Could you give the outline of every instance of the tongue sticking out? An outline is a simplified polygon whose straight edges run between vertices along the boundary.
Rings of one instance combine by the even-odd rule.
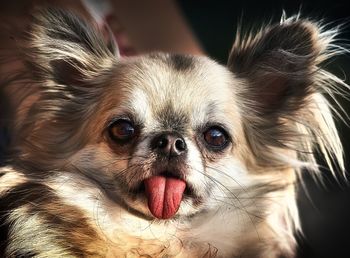
[[[183,193],[186,187],[186,183],[182,180],[174,178],[167,177],[161,176],[154,176],[149,178],[144,181],[146,194],[148,201],[148,205],[149,209],[153,215],[157,218],[162,219],[167,219],[173,217],[178,210],[182,199]]]

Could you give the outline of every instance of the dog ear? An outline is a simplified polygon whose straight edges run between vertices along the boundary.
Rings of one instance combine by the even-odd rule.
[[[29,47],[25,50],[30,56],[29,63],[35,76],[41,80],[51,81],[55,84],[67,86],[79,86],[108,73],[111,69],[119,56],[118,48],[111,34],[106,41],[106,36],[91,24],[88,24],[83,20],[71,13],[57,9],[47,9],[34,15],[33,27],[30,33],[30,38]]]
[[[331,38],[321,34],[316,24],[305,20],[299,20],[295,18],[291,18],[287,20],[283,20],[280,24],[268,26],[267,28],[263,29],[254,36],[248,35],[242,37],[238,34],[228,60],[228,65],[230,69],[237,77],[242,78],[248,81],[249,88],[247,93],[249,99],[254,101],[259,107],[262,114],[285,110],[286,112],[300,108],[304,98],[314,91],[313,87],[318,64],[327,57],[323,55],[330,42]]]
[[[51,167],[58,160],[64,160],[79,147],[84,145],[89,140],[87,127],[92,125],[91,121],[99,106],[101,96],[114,75],[115,68],[118,64],[118,50],[111,35],[107,41],[106,36],[92,24],[88,24],[81,19],[68,12],[55,9],[48,9],[33,14],[33,24],[28,36],[24,42],[23,51],[25,63],[23,75],[25,79],[18,81],[18,85],[33,89],[27,99],[29,104],[20,106],[22,117],[17,119],[14,128],[16,137],[13,144],[24,155],[20,155],[26,162],[37,161],[31,166],[46,166]]]
[[[342,80],[322,69],[320,63],[343,52],[341,48],[334,44],[334,38],[337,34],[337,29],[325,31],[317,24],[309,21],[293,17],[287,20],[283,19],[280,24],[267,26],[255,35],[249,34],[245,36],[238,35],[230,54],[227,66],[242,83],[241,87],[236,89],[244,112],[243,118],[250,146],[259,161],[266,164],[276,164],[281,165],[281,158],[277,162],[276,157],[281,157],[281,151],[271,151],[277,148],[297,150],[299,159],[315,164],[312,153],[315,146],[319,147],[331,167],[331,159],[337,159],[342,168],[342,149],[328,102],[321,94],[325,92],[333,96],[334,92],[339,92],[339,88],[334,91],[335,86],[343,86],[349,88]],[[292,160],[284,157],[283,165],[287,159]]]

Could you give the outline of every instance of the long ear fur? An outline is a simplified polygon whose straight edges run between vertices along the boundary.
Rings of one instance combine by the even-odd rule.
[[[102,32],[70,13],[54,9],[48,9],[35,15],[33,24],[28,41],[24,48],[28,70],[33,74],[29,75],[32,85],[37,85],[39,89],[39,98],[32,106],[24,121],[19,121],[16,126],[17,136],[15,146],[19,146],[20,157],[30,162],[31,156],[35,152],[37,164],[39,160],[48,165],[53,164],[52,159],[63,161],[75,149],[83,144],[82,140],[89,137],[82,137],[89,119],[96,111],[99,100],[105,90],[106,85],[110,80],[118,61],[117,46],[112,42],[105,42]]]
[[[105,42],[104,37],[100,31],[93,27],[93,24],[88,24],[83,20],[71,13],[57,9],[48,9],[35,15],[32,30],[30,34],[30,39],[29,48],[26,49],[30,56],[30,64],[34,66],[34,70],[39,77],[51,80],[56,84],[67,85],[71,85],[97,78],[104,74],[109,72],[118,55],[118,49],[112,37],[109,37],[109,42]]]
[[[320,67],[321,63],[336,55],[343,53],[345,50],[333,43],[339,29],[328,30],[316,23],[296,17],[286,19],[282,18],[281,23],[264,28],[254,36],[249,34],[243,36],[238,33],[229,57],[228,66],[236,76],[246,82],[244,88],[238,90],[241,97],[242,106],[245,111],[244,122],[250,146],[258,161],[258,166],[264,168],[272,165],[279,166],[294,166],[298,171],[300,167],[307,167],[317,171],[318,169],[313,152],[317,147],[324,156],[328,165],[332,171],[335,164],[342,170],[344,169],[342,146],[334,122],[330,105],[322,93],[328,93],[333,98],[336,93],[345,93],[348,87],[343,81]],[[287,154],[282,149],[296,150],[297,158]]]

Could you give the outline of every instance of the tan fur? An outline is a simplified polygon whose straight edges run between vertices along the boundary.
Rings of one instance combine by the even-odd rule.
[[[37,257],[74,257],[79,255],[109,257],[256,257],[294,257],[296,244],[294,234],[301,230],[296,202],[295,183],[302,170],[319,171],[312,151],[320,149],[332,171],[344,169],[341,144],[333,120],[330,105],[322,94],[333,90],[337,85],[347,87],[341,80],[320,68],[321,62],[341,52],[332,43],[335,31],[325,31],[316,23],[296,18],[282,19],[281,24],[267,26],[256,35],[238,36],[234,44],[227,68],[205,57],[195,57],[158,53],[132,58],[120,59],[113,42],[104,42],[94,28],[62,11],[48,10],[37,15],[29,38],[24,47],[27,52],[26,62],[31,73],[27,79],[40,91],[38,100],[31,107],[22,108],[25,118],[18,116],[12,131],[16,138],[11,147],[14,152],[12,167],[6,167],[0,181],[1,200],[12,200],[18,195],[19,199],[9,206],[4,216],[4,225],[11,229],[10,240],[4,252],[6,256],[26,252],[34,252]],[[179,209],[171,219],[156,219],[150,211],[142,185],[145,179],[171,170],[179,171],[191,194],[185,193]],[[150,147],[156,135],[170,132],[180,134],[186,143],[186,158],[176,162],[165,161]],[[109,126],[121,118],[131,120],[138,133],[131,142],[120,144],[109,135]],[[215,151],[206,145],[204,134],[212,125],[225,129],[229,144],[219,151]],[[28,186],[16,194],[8,190]],[[41,198],[40,191],[49,197]]]

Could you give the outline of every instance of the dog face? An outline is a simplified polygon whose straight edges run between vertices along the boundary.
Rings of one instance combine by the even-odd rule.
[[[185,57],[174,55],[152,55],[141,59],[137,58],[118,65],[106,95],[102,97],[101,108],[94,124],[105,126],[91,130],[101,132],[98,141],[88,145],[73,156],[74,165],[85,171],[99,171],[100,181],[113,182],[113,186],[106,189],[117,191],[117,196],[122,196],[129,206],[149,215],[147,204],[147,179],[159,176],[166,179],[177,179],[170,188],[165,187],[165,191],[170,191],[183,181],[186,185],[180,197],[182,201],[178,215],[191,215],[209,205],[207,201],[216,189],[217,183],[240,172],[233,168],[238,167],[239,161],[234,153],[238,151],[235,147],[243,135],[239,109],[232,85],[240,84],[239,79],[235,81],[231,73],[221,66],[206,58]],[[151,187],[161,189],[157,182]],[[176,198],[175,192],[170,198]],[[95,172],[89,174],[94,177]]]
[[[22,134],[17,143],[21,161],[35,170],[37,175],[51,177],[58,171],[80,174],[90,179],[113,200],[139,216],[162,219],[192,217],[197,213],[215,209],[223,205],[241,209],[250,206],[261,209],[254,201],[254,197],[285,188],[295,181],[295,173],[302,166],[314,166],[314,161],[311,152],[316,141],[321,145],[326,156],[330,154],[341,160],[341,147],[325,99],[318,93],[324,81],[335,79],[318,67],[319,63],[328,57],[327,46],[332,41],[328,34],[322,34],[312,22],[290,19],[235,42],[226,68],[207,58],[167,54],[152,54],[140,57],[123,59],[119,57],[113,42],[104,42],[97,32],[88,28],[83,22],[56,11],[50,11],[36,20],[28,50],[33,55],[30,60],[35,82],[41,85],[40,99],[29,109],[27,119],[18,123],[16,130]],[[241,195],[250,195],[250,202],[242,201]]]

